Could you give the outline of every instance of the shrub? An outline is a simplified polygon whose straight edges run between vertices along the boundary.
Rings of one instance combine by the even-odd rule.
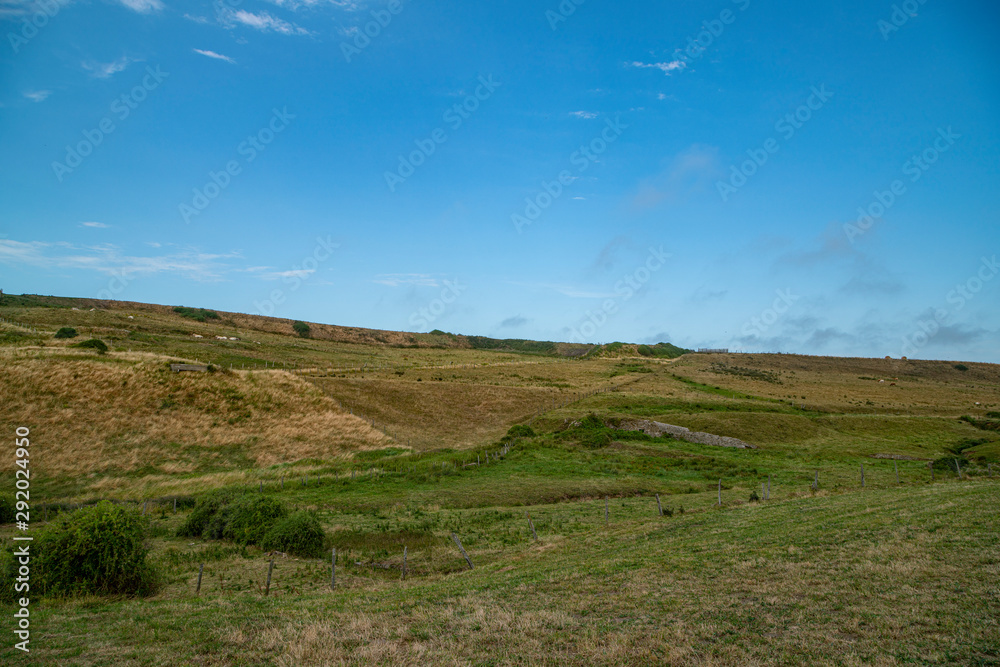
[[[178,531],[178,536],[203,537],[209,539],[229,539],[241,544],[259,544],[264,536],[278,520],[287,516],[288,510],[281,502],[273,498],[241,490],[224,489],[212,492],[200,499],[186,521]]]
[[[47,595],[70,595],[85,594],[108,595],[149,595],[155,591],[157,584],[157,573],[147,561],[148,549],[145,544],[148,522],[133,509],[117,506],[106,500],[95,505],[85,507],[58,518],[43,529],[34,543],[33,574],[32,589]]]
[[[955,363],[954,368],[960,371],[964,372],[969,370],[967,366],[963,364],[956,364]]]
[[[179,306],[173,309],[174,312],[186,318],[201,322],[211,319],[211,320],[220,319],[219,315],[213,311],[202,309]]]
[[[101,339],[89,339],[73,345],[71,346],[77,348],[93,349],[97,350],[98,354],[105,354],[108,350],[107,346]]]
[[[292,326],[293,330],[301,337],[305,338],[309,337],[310,329],[309,325],[301,321],[295,321]]]
[[[277,521],[270,529],[260,542],[260,548],[285,552],[295,555],[307,557],[320,557],[323,553],[326,536],[316,516],[312,513],[304,510],[300,510]]]
[[[15,519],[15,506],[12,500],[8,496],[7,494],[3,494],[0,498],[0,524],[14,523]]]
[[[77,332],[74,328],[70,327],[61,327],[56,333],[54,337],[57,339],[63,339],[74,338],[78,336]]]
[[[506,435],[507,438],[511,438],[534,437],[536,434],[530,426],[519,424],[511,427],[508,431]]]

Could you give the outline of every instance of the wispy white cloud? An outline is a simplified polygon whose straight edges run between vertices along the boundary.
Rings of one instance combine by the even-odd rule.
[[[109,63],[99,63],[95,61],[86,61],[81,64],[83,68],[91,73],[95,78],[106,79],[127,68],[133,61],[127,55]]]
[[[106,229],[110,227],[110,225],[104,223],[91,221],[83,222],[79,225],[83,227]]]
[[[279,271],[272,271],[260,274],[262,280],[277,280],[287,278],[307,278],[316,272],[316,269],[291,269],[293,270]]]
[[[164,6],[161,0],[117,0],[121,5],[133,11],[144,14],[150,13],[154,11],[162,10]]]
[[[374,283],[395,287],[406,285],[433,287],[439,287],[439,281],[430,274],[379,274],[373,281]]]
[[[62,269],[90,271],[108,276],[125,274],[139,276],[161,274],[173,274],[199,281],[221,281],[233,268],[228,261],[239,258],[239,253],[213,254],[189,250],[156,256],[140,256],[123,254],[118,247],[110,244],[83,246],[68,243],[24,242],[0,238],[0,264],[28,266],[45,270]]]
[[[196,16],[186,13],[182,17],[193,22],[204,25],[211,23],[210,19],[206,17],[202,16]]]
[[[586,111],[576,111],[569,114],[570,115],[578,118],[585,119],[592,119],[596,118],[598,114],[594,112]]]
[[[50,90],[40,90],[36,91],[27,91],[23,93],[24,97],[36,103],[44,101],[48,97],[50,96],[51,92]]]
[[[665,75],[670,75],[675,71],[680,70],[686,67],[686,63],[680,60],[676,60],[668,62],[646,63],[635,61],[628,63],[629,66],[637,68],[649,68],[661,70]]]
[[[204,50],[196,48],[192,50],[196,53],[206,56],[210,58],[221,60],[227,62],[231,64],[236,64],[236,61],[232,58],[215,52],[210,50]]]
[[[53,16],[64,6],[69,4],[74,0],[0,0],[0,18],[14,18],[39,14],[45,14],[49,16]]]
[[[272,31],[280,34],[291,35],[310,35],[309,31],[299,26],[289,23],[266,12],[255,13],[242,10],[235,11],[228,9],[222,14],[221,21],[227,25],[241,24],[265,32]]]

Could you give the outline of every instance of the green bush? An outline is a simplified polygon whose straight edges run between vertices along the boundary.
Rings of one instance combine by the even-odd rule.
[[[99,354],[105,354],[108,350],[107,346],[101,339],[89,339],[73,345],[71,346],[75,348],[96,349]]]
[[[518,424],[511,427],[505,436],[508,438],[534,437],[536,433],[530,426]]]
[[[186,521],[178,531],[178,536],[202,537],[209,539],[229,539],[241,544],[259,544],[261,540],[277,521],[287,516],[288,510],[279,500],[266,496],[241,490],[224,489],[212,492],[200,499]]]
[[[311,329],[307,323],[300,321],[295,321],[292,326],[293,330],[301,337],[305,338],[309,337]]]
[[[179,306],[173,309],[174,312],[186,318],[192,319],[199,322],[204,322],[207,320],[213,320],[220,319],[219,315],[213,311],[202,309]]]
[[[0,498],[0,524],[14,523],[15,519],[15,506],[12,500],[8,496],[7,494],[3,494]]]
[[[73,338],[77,337],[78,333],[74,328],[70,327],[61,327],[56,333],[54,337],[57,339],[64,339]]]
[[[260,545],[262,549],[280,551],[303,557],[318,557],[323,555],[326,536],[316,516],[312,513],[304,510],[300,510],[277,521],[262,539]]]
[[[85,507],[58,518],[44,527],[34,542],[32,590],[53,596],[86,594],[103,595],[149,595],[156,591],[158,576],[147,560],[148,549],[145,543],[148,523],[136,510],[114,505],[106,500],[95,505]]]
[[[956,364],[955,363],[954,368],[960,371],[964,372],[969,370],[967,366],[963,364]]]

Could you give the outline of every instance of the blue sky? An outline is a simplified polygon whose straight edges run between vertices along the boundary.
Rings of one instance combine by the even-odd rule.
[[[1000,361],[1000,231],[1000,48],[995,40],[1000,12],[995,3],[963,1],[802,3],[749,0],[671,3],[351,1],[0,0],[0,287],[8,291],[181,304],[355,326],[555,340],[670,342],[684,346],[844,355]]]

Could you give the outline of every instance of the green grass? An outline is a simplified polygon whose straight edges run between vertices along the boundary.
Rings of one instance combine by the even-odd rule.
[[[591,349],[587,346],[471,338],[441,332],[407,335],[367,331],[365,344],[343,341],[315,323],[308,339],[295,336],[291,323],[245,322],[232,313],[198,322],[168,308],[92,307],[86,300],[23,296],[0,301],[0,314],[43,332],[29,337],[11,325],[0,329],[12,339],[2,351],[20,364],[34,357],[67,364],[82,357],[51,337],[61,325],[110,343],[110,353],[87,361],[124,368],[137,363],[124,350],[156,363],[157,408],[149,419],[224,419],[246,424],[248,392],[284,376],[250,372],[244,384],[212,382],[232,375],[176,376],[166,370],[169,358],[195,359],[221,367],[259,364],[296,367],[329,396],[398,435],[380,447],[259,467],[248,454],[255,442],[193,443],[181,432],[152,443],[141,467],[114,464],[85,475],[47,475],[43,457],[33,464],[33,518],[103,496],[97,489],[122,489],[120,500],[149,501],[151,560],[164,576],[164,587],[151,599],[32,599],[33,653],[16,657],[9,643],[0,645],[0,662],[14,664],[431,664],[515,665],[778,664],[1000,664],[1000,612],[997,502],[1000,498],[1000,435],[995,431],[997,384],[992,366],[970,363],[967,371],[925,361],[896,371],[878,361],[794,357],[690,355],[671,360],[677,349],[616,344]],[[329,558],[276,558],[271,594],[262,595],[270,555],[256,546],[175,536],[202,488],[236,485],[280,501],[290,509],[314,511],[338,554],[336,591],[329,591]],[[746,440],[757,449],[728,449],[610,429],[607,423],[638,417]],[[131,427],[110,434],[95,422],[99,448],[124,452],[136,436]],[[37,402],[65,408],[57,387],[45,387]],[[476,565],[471,572],[450,539],[456,533]],[[200,597],[193,594],[199,564],[206,565]],[[160,467],[167,460],[186,464],[169,474]],[[960,458],[963,478],[948,466]],[[658,515],[656,494],[669,516]]]

